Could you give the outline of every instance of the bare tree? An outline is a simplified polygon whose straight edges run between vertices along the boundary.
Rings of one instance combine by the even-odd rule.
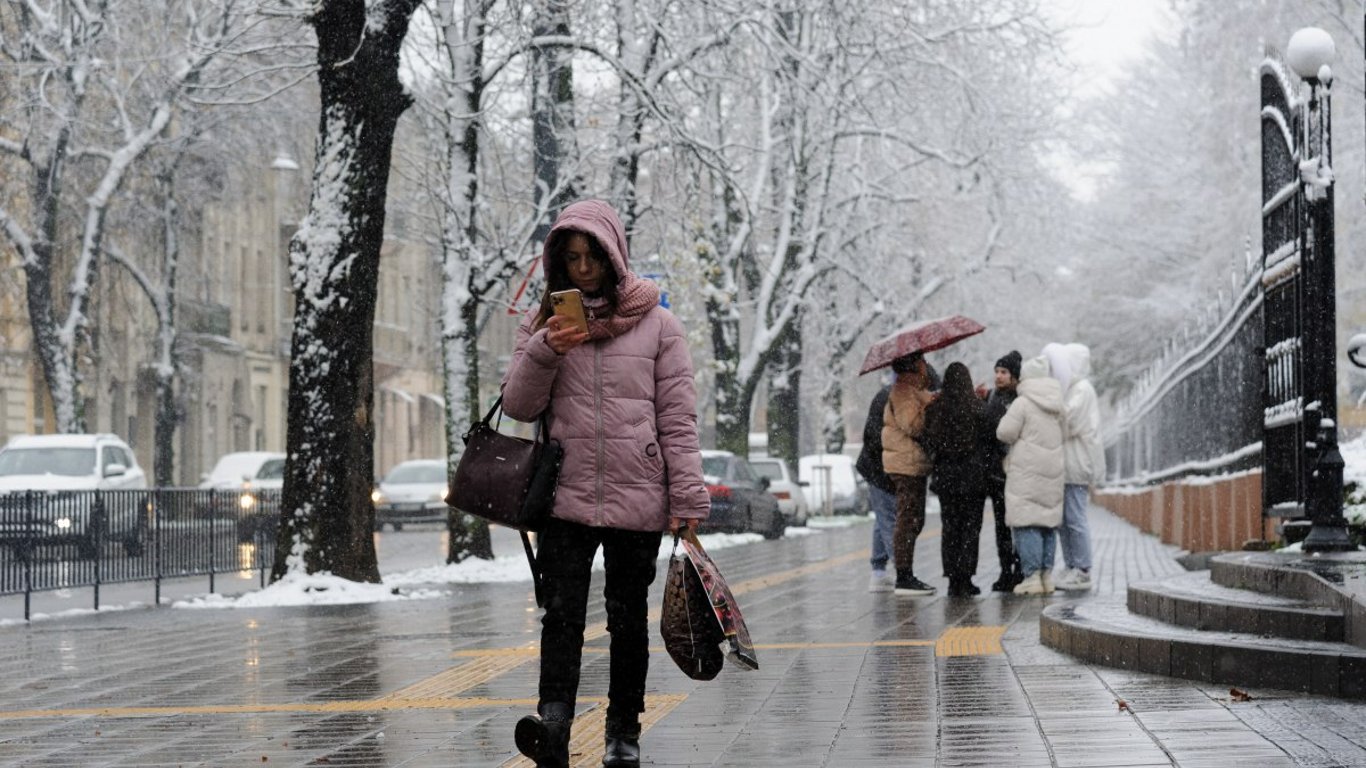
[[[35,349],[54,408],[57,432],[80,432],[86,430],[82,363],[91,333],[90,303],[101,266],[110,209],[130,173],[156,143],[208,65],[228,41],[238,9],[230,2],[209,6],[191,3],[168,6],[112,0],[90,3],[73,0],[28,0],[0,6],[0,54],[16,74],[15,109],[0,112],[0,148],[8,178],[25,180],[16,205],[8,197],[0,201],[0,226],[18,253],[26,278],[26,296]],[[175,33],[152,32],[153,49],[132,44],[153,23],[167,24]]]

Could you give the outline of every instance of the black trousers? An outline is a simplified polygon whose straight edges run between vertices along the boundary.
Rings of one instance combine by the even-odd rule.
[[[941,556],[945,575],[952,584],[969,582],[976,572],[978,563],[978,551],[983,518],[982,514],[984,498],[980,493],[967,494],[940,494],[942,536],[941,541]]]
[[[992,483],[988,485],[989,496],[991,501],[995,526],[995,541],[1001,575],[1020,574],[1020,560],[1015,550],[1011,531],[1006,522],[1005,489],[1004,483]]]
[[[606,573],[604,595],[610,644],[609,723],[634,723],[644,708],[644,693],[649,660],[648,590],[655,577],[661,533],[590,527],[553,518],[539,535],[537,559],[542,572],[545,610],[542,620],[539,702],[563,702],[575,707],[579,684],[592,562],[599,546],[603,547]]]

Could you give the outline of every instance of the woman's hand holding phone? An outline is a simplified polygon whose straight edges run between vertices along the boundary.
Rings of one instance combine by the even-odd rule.
[[[589,334],[579,330],[571,320],[559,315],[551,315],[546,322],[547,333],[546,342],[556,353],[562,355],[586,342],[589,338]]]

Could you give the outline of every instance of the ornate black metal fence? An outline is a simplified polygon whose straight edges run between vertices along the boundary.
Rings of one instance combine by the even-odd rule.
[[[138,490],[50,492],[29,491],[0,495],[0,595],[25,595],[25,618],[29,617],[32,592],[81,587],[94,587],[94,608],[99,608],[100,585],[151,580],[159,604],[162,579],[208,575],[210,592],[214,591],[216,574],[258,571],[262,585],[273,558],[275,534],[278,528],[279,491],[267,490],[144,489]]]
[[[1221,315],[1198,333],[1188,349],[1170,349],[1153,366],[1118,411],[1115,430],[1107,447],[1107,468],[1111,483],[1143,485],[1185,475],[1233,471],[1257,466],[1261,460],[1262,419],[1263,333],[1261,271],[1248,275],[1241,292]]]

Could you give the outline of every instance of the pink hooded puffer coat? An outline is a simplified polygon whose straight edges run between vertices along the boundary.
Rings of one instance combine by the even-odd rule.
[[[533,422],[547,407],[550,436],[562,443],[564,454],[553,514],[557,518],[592,526],[642,531],[666,530],[670,516],[705,519],[709,511],[709,496],[702,479],[692,364],[683,327],[674,315],[658,304],[658,292],[628,269],[625,231],[615,212],[605,202],[590,200],[571,204],[559,216],[551,232],[566,229],[588,234],[602,244],[618,277],[617,296],[653,297],[653,303],[626,309],[605,323],[590,322],[591,339],[560,357],[547,343],[545,327],[532,331],[536,311],[526,315],[518,331],[516,346],[503,386],[503,409],[510,417]],[[549,274],[549,249],[542,253],[542,273]]]

